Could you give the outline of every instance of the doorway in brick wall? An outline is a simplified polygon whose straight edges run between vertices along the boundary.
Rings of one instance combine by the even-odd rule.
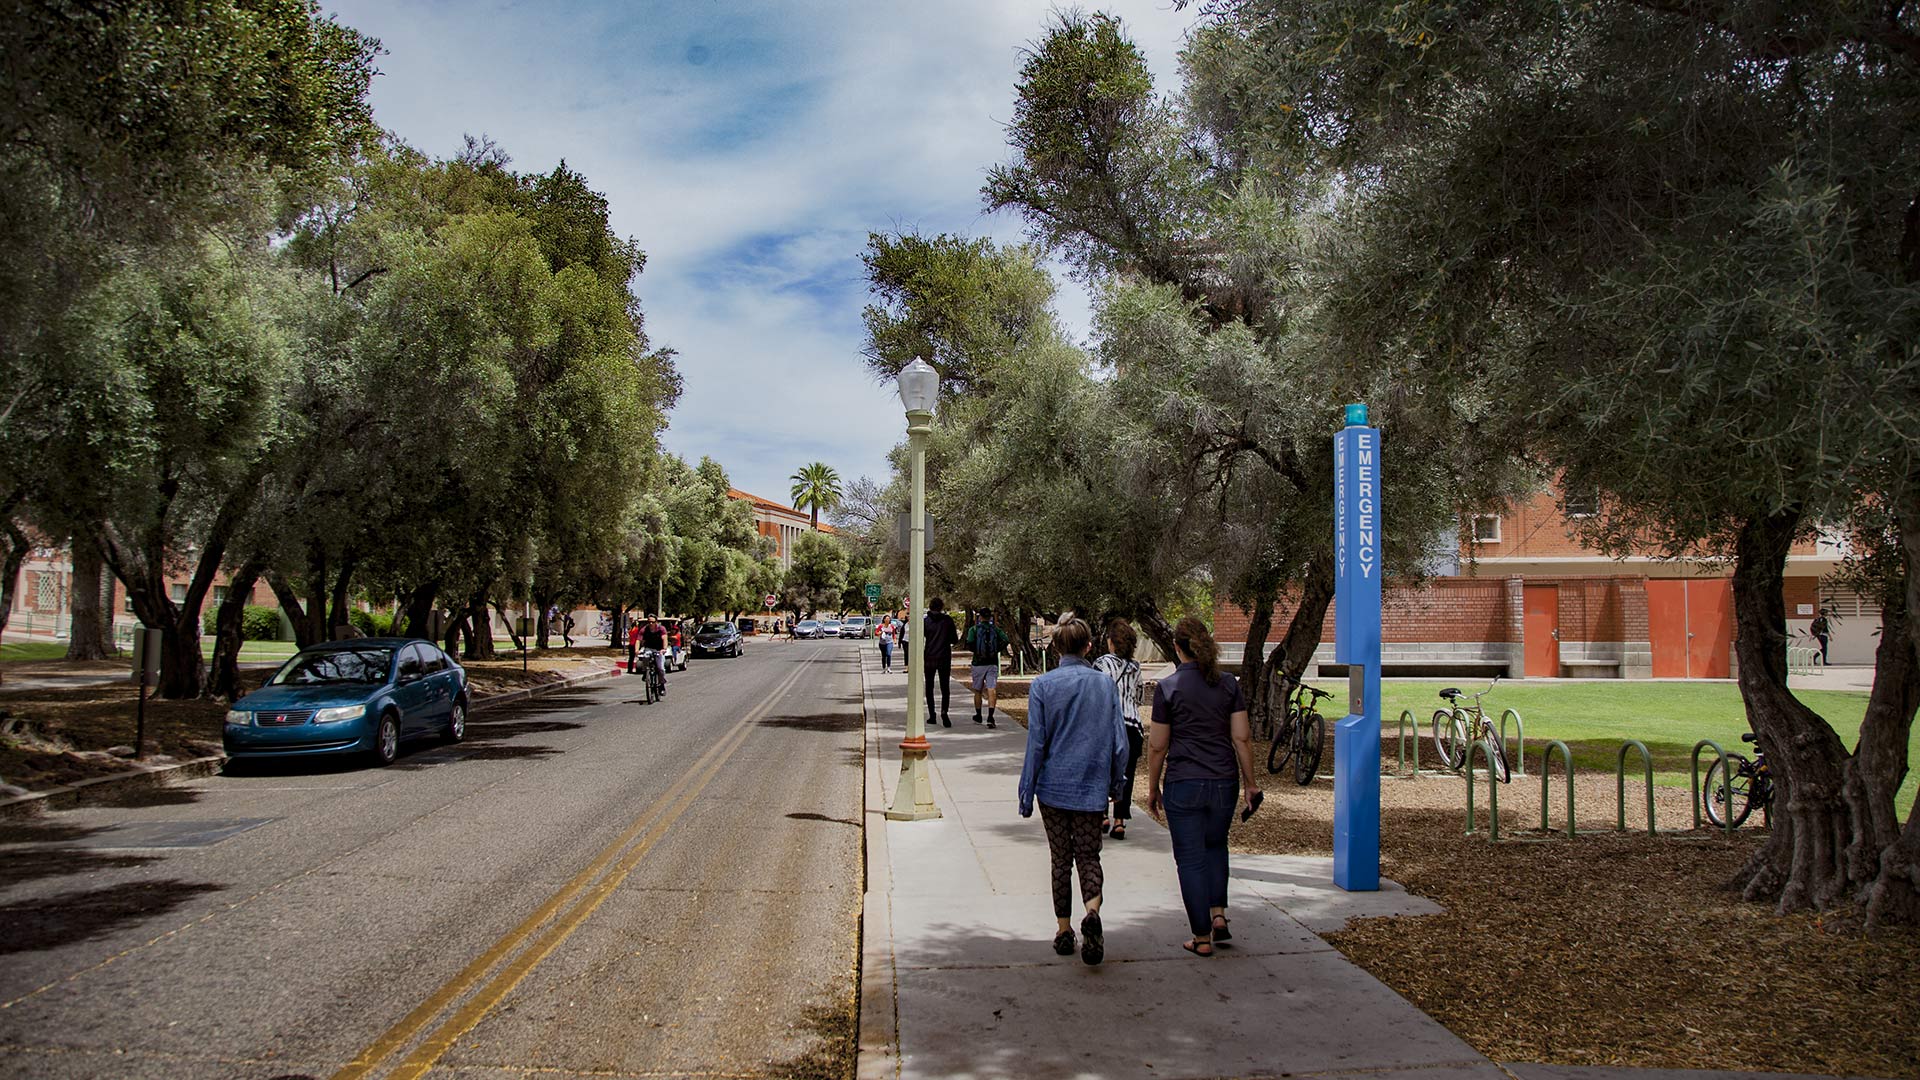
[[[1560,673],[1559,590],[1557,585],[1528,585],[1523,586],[1524,671],[1527,677],[1558,677]]]
[[[1730,678],[1730,657],[1733,634],[1731,580],[1726,578],[1705,579],[1650,579],[1647,583],[1650,646],[1652,654],[1652,675],[1656,678]]]

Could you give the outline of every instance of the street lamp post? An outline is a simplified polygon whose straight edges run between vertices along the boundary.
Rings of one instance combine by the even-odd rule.
[[[925,454],[938,387],[938,372],[918,358],[902,370],[899,377],[899,393],[906,411],[912,472],[909,567],[910,581],[908,618],[925,617],[924,572],[925,548]],[[925,672],[923,635],[916,633],[909,637],[907,722],[906,735],[901,743],[902,761],[899,783],[886,816],[894,820],[925,820],[942,816],[933,799],[927,760],[930,748],[926,735],[923,702]]]

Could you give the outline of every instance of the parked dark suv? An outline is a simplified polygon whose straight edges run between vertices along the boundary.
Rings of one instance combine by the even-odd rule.
[[[701,624],[692,639],[691,655],[696,658],[707,656],[739,656],[741,651],[741,634],[733,623],[725,621],[714,621]]]

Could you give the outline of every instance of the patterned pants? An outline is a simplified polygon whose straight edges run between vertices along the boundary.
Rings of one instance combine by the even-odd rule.
[[[1083,902],[1089,902],[1102,896],[1103,875],[1099,857],[1103,837],[1101,828],[1103,815],[1100,811],[1073,811],[1060,809],[1041,803],[1039,808],[1050,847],[1052,895],[1056,918],[1069,918],[1072,910],[1071,876],[1074,865],[1078,865]]]

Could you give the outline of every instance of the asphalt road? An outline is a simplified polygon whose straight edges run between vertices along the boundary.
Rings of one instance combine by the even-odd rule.
[[[627,677],[475,716],[461,745],[412,744],[389,769],[307,765],[148,790],[120,807],[83,808],[0,825],[0,1077],[747,1076],[809,1072],[851,1030],[859,912],[862,708],[854,642],[752,643],[743,658],[695,661],[651,707]]]

